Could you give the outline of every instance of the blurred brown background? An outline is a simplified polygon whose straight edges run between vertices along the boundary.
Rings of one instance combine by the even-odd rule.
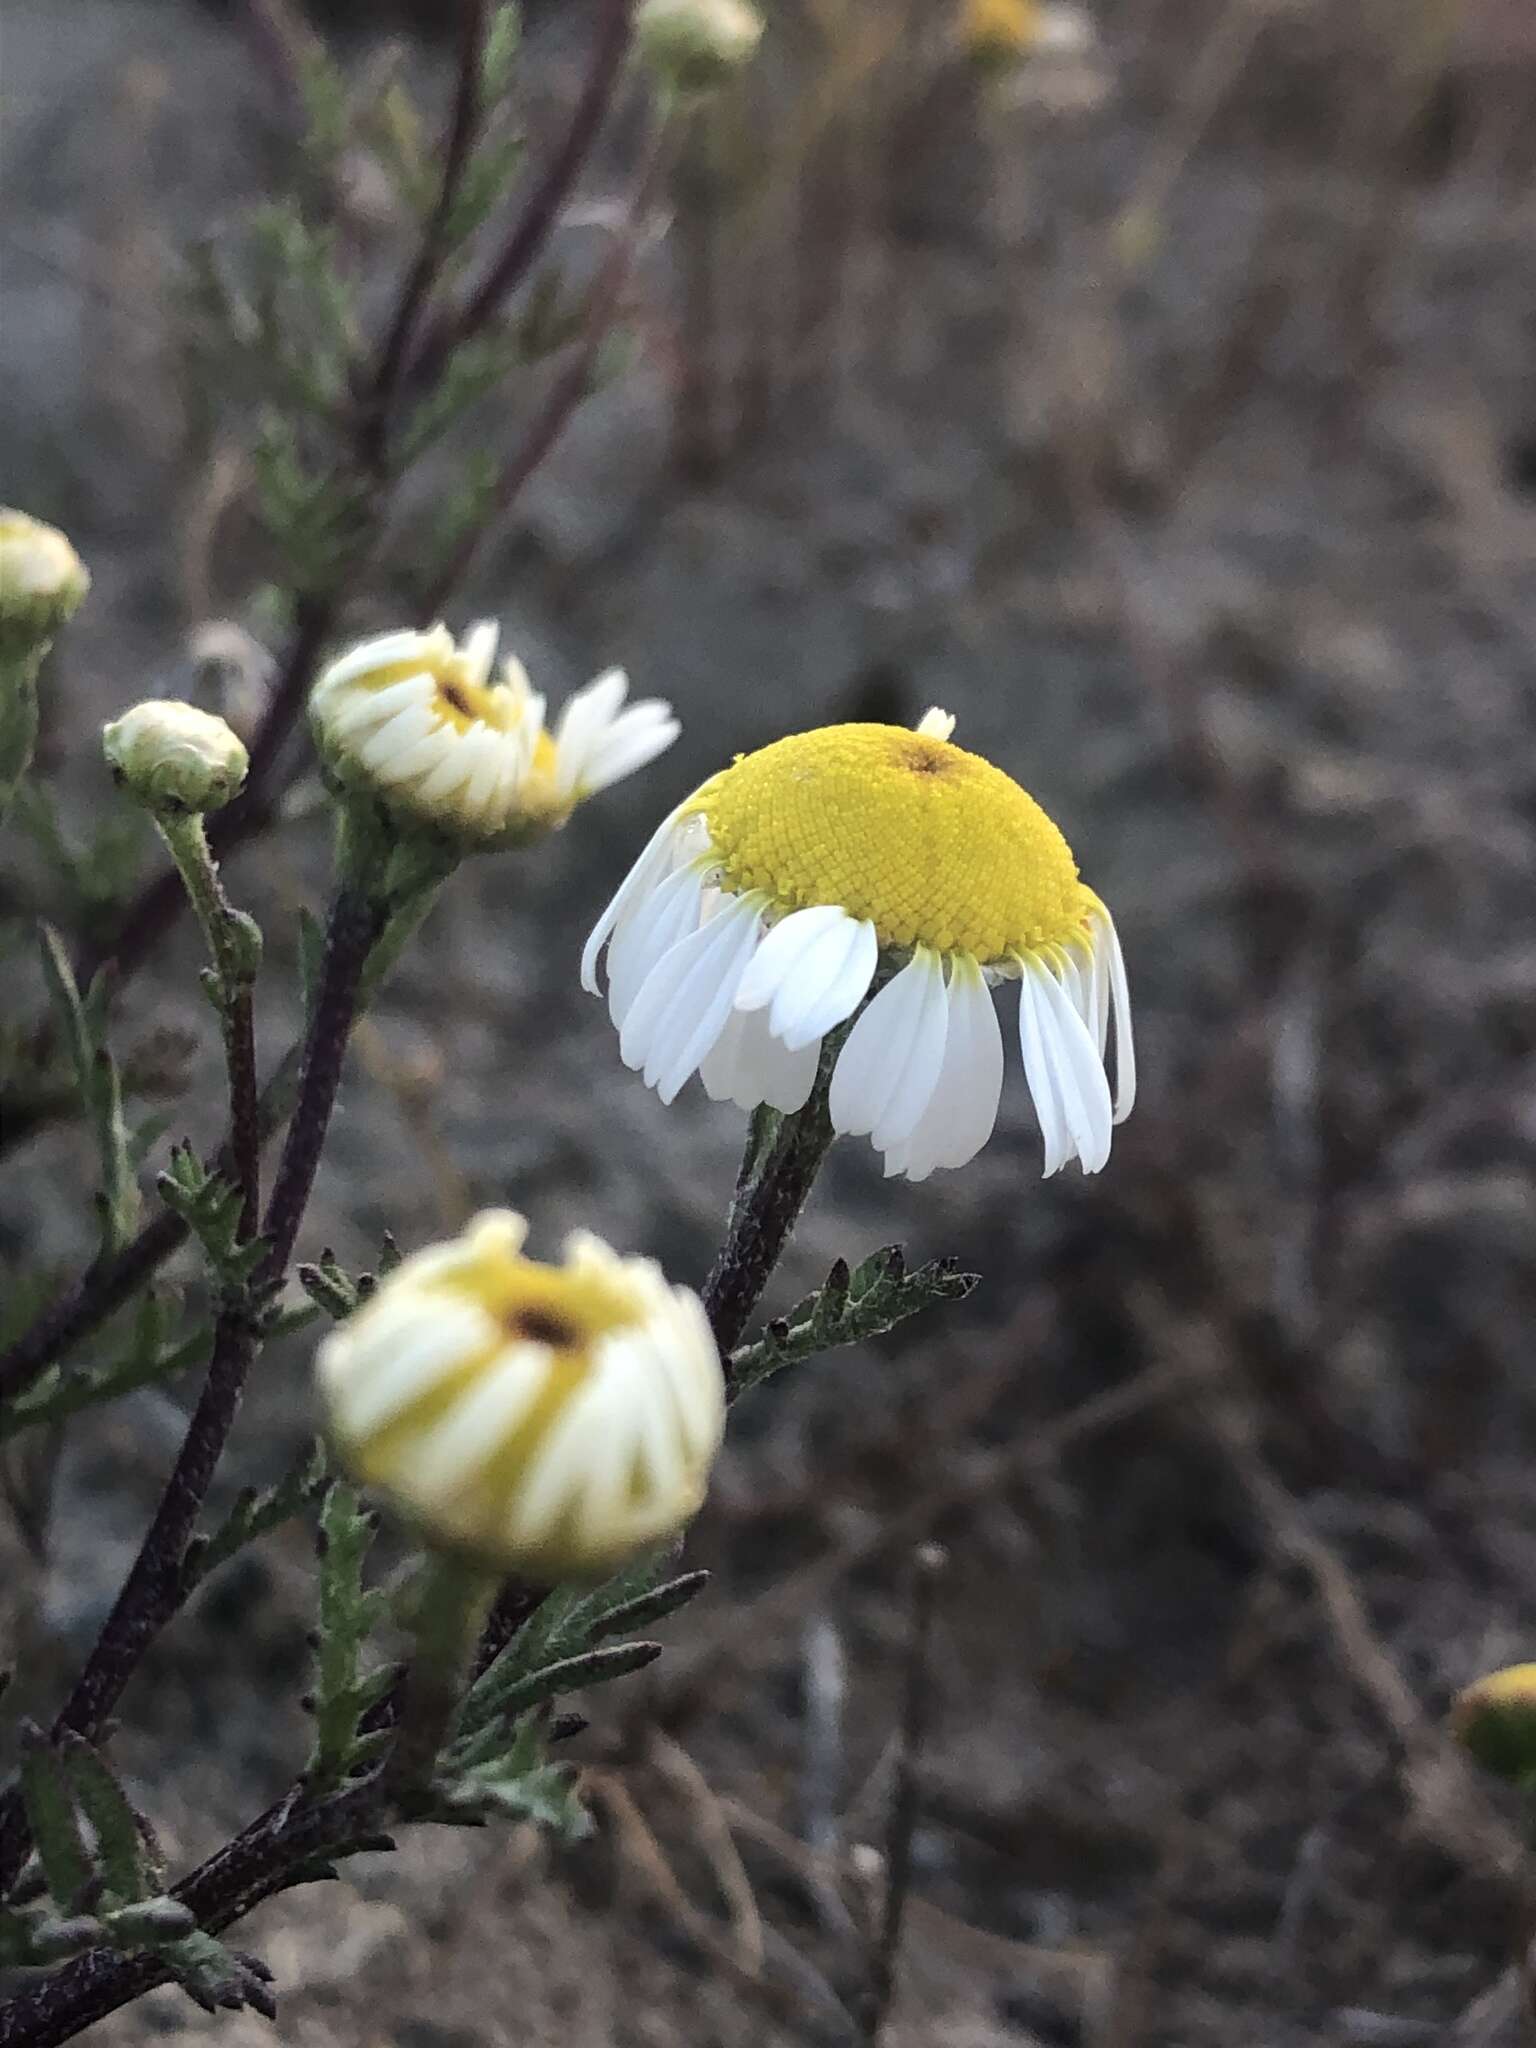
[[[889,1794],[915,1541],[947,1546],[915,1883],[891,2048],[1511,2048],[1525,1907],[1512,1814],[1457,1774],[1435,1731],[1456,1687],[1531,1648],[1536,1512],[1531,1496],[1536,803],[1530,641],[1536,610],[1536,20],[1522,0],[1100,0],[1061,48],[989,82],[962,58],[942,0],[800,0],[775,9],[758,71],[694,132],[630,301],[631,368],[590,403],[480,568],[460,621],[490,612],[556,697],[613,660],[680,709],[681,743],[535,855],[462,872],[360,1043],[302,1250],[366,1264],[387,1225],[409,1246],[495,1200],[527,1208],[544,1249],[577,1220],[699,1277],[717,1238],[743,1132],[695,1089],[666,1111],[622,1067],[603,1013],[575,987],[580,940],[656,816],[731,751],[838,717],[913,719],[936,702],[1057,816],[1125,935],[1146,1086],[1102,1179],[1038,1182],[1038,1143],[1015,1070],[997,1139],[963,1175],[885,1184],[867,1147],[839,1147],[774,1292],[778,1304],[887,1240],[978,1265],[987,1282],[963,1310],[775,1384],[743,1408],[690,1554],[718,1574],[646,1684],[601,1696],[587,1737],[598,1837],[557,1862],[532,1838],[416,1838],[340,1886],[279,1900],[248,1927],[287,1988],[278,2038],[299,2048],[585,2048],[842,2041],[864,1961],[869,1859]],[[1,444],[6,498],[70,529],[96,585],[49,672],[48,761],[82,820],[109,804],[93,723],[139,694],[260,692],[260,660],[204,658],[265,629],[239,429],[190,396],[176,282],[181,250],[226,231],[292,164],[292,99],[239,0],[4,0]],[[300,1757],[308,1555],[297,1529],[223,1575],[171,1635],[129,1696],[120,1753],[176,1856],[200,1854],[286,1783]],[[110,1600],[176,1441],[176,1389],[78,1427],[65,1453],[49,1553],[17,1590],[41,1615],[41,1698]],[[312,809],[230,873],[268,927],[264,1043],[292,1031],[295,908],[324,887],[323,829]],[[7,1163],[0,1245],[76,1266],[88,1150],[57,1131]],[[396,75],[437,106],[444,7],[321,9],[364,95]],[[252,1391],[225,1483],[271,1477],[310,1424],[301,1349]],[[523,87],[536,147],[577,89],[588,17],[576,4],[531,9]],[[186,934],[128,1004],[123,1032],[208,1031]],[[362,147],[334,206],[360,268],[396,261],[387,190]],[[270,2041],[257,2019],[205,2023],[165,1992],[91,2038]],[[580,266],[625,180],[634,116],[621,118],[557,247]],[[356,629],[400,623],[387,589],[356,611]]]

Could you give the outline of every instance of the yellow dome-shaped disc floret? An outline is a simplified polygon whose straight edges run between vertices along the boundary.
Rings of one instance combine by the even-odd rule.
[[[882,945],[965,952],[984,963],[1080,941],[1088,899],[1066,840],[1038,804],[1006,774],[986,760],[930,733],[874,724],[847,724],[794,735],[741,758],[703,787],[688,807],[703,815],[728,886],[739,894],[763,890],[783,912],[831,903],[873,924]]]

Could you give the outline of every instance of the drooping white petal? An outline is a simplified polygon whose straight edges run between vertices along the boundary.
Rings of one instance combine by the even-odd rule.
[[[876,995],[856,1021],[839,1056],[830,1088],[829,1109],[834,1129],[853,1135],[871,1135],[882,1150],[907,1138],[931,1097],[943,1059],[947,1009],[941,957],[930,949],[918,947],[909,963]]]
[[[1099,1172],[1107,1161],[1111,1145],[1112,1107],[1107,1077],[1087,1027],[1064,987],[1043,963],[1031,963],[1029,970],[1034,980],[1043,1036],[1052,1062],[1060,1102],[1077,1156],[1085,1173]]]
[[[1136,1064],[1130,1000],[1123,954],[1115,925],[1108,911],[1098,906],[1096,958],[1101,952],[1107,966],[1114,1013],[1116,1076],[1114,1104],[1114,1122],[1118,1124],[1126,1119],[1134,1105],[1136,1090]]]
[[[792,1051],[772,1035],[762,1010],[742,1011],[739,1000],[715,1045],[700,1066],[700,1077],[711,1100],[730,1100],[749,1112],[763,1102],[785,1114],[802,1108],[809,1097],[820,1058],[821,1040]]]
[[[584,946],[581,961],[581,985],[589,994],[598,994],[597,957],[614,929],[665,876],[672,863],[680,806],[662,820],[595,924]]]
[[[647,1085],[656,1087],[663,1102],[670,1102],[716,1041],[728,1017],[740,978],[756,943],[761,906],[759,898],[724,898],[718,914],[680,941],[656,962],[631,1004],[620,1037],[621,1056],[630,1067],[641,1069]]]
[[[864,998],[878,962],[878,943],[872,923],[856,920],[836,906],[819,906],[790,914],[774,927],[759,949],[737,998],[739,1007],[755,1009],[770,1004],[769,1028],[792,1052],[803,1049],[850,1016]]]
[[[670,874],[619,926],[610,942],[607,965],[610,1015],[616,1027],[621,1029],[636,995],[656,961],[700,924],[701,873],[696,863]]]
[[[1040,1017],[1034,976],[1027,961],[1021,961],[1019,1023],[1021,1051],[1027,1081],[1039,1123],[1044,1147],[1043,1177],[1053,1177],[1070,1155],[1070,1138]]]
[[[738,991],[737,1006],[743,1010],[757,1010],[771,1004],[786,981],[794,975],[804,956],[824,934],[839,930],[843,924],[852,922],[840,907],[823,905],[795,911],[780,919],[766,934]]]
[[[914,1181],[925,1180],[934,1169],[964,1166],[988,1142],[996,1122],[1004,1074],[1003,1043],[992,995],[975,960],[961,954],[952,960],[948,992],[948,1019],[942,1067],[929,1104],[906,1142],[886,1152],[886,1175],[901,1172]]]

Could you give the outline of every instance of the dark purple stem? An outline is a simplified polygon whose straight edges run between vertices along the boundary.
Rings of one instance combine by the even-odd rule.
[[[423,607],[428,614],[438,613],[447,594],[463,581],[487,535],[505,515],[560,436],[573,413],[587,395],[600,349],[614,322],[625,285],[629,277],[651,199],[667,157],[667,128],[661,127],[646,159],[623,226],[615,233],[591,287],[581,335],[569,362],[551,385],[527,433],[499,476],[484,519],[464,537],[426,594]]]
[[[729,1376],[729,1355],[740,1340],[807,1199],[834,1135],[827,1107],[827,1091],[843,1033],[833,1033],[825,1043],[815,1085],[806,1106],[791,1115],[759,1110],[758,1119],[773,1119],[764,1127],[755,1119],[733,1203],[726,1239],[702,1290],[703,1303]]]
[[[423,234],[418,254],[402,289],[392,322],[381,350],[360,427],[362,446],[370,466],[377,471],[384,468],[391,411],[407,354],[421,316],[447,255],[446,231],[479,126],[481,111],[481,72],[487,12],[486,0],[461,0],[457,82],[447,136],[442,149],[443,167],[437,199]]]
[[[277,1803],[178,1885],[171,1894],[195,1912],[200,1926],[217,1933],[270,1896],[304,1880],[293,1872],[322,1858],[355,1852],[376,1830],[377,1787],[371,1782],[347,1789],[316,1805],[296,1804],[291,1795]],[[172,1978],[173,1973],[153,1953],[124,1956],[99,1947],[57,1970],[0,2007],[0,2048],[56,2048],[96,2021]]]
[[[604,126],[623,68],[630,41],[635,0],[604,0],[589,72],[561,142],[531,192],[498,257],[462,307],[441,317],[424,339],[409,375],[416,388],[433,381],[450,354],[493,318],[535,263]]]

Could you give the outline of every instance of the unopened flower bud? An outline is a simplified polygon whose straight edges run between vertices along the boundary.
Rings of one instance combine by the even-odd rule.
[[[753,58],[763,33],[762,17],[747,0],[642,0],[635,19],[636,44],[643,61],[668,85],[688,93],[714,88]]]
[[[102,729],[104,753],[115,776],[137,799],[151,809],[181,813],[208,812],[222,807],[242,786],[249,766],[246,748],[224,719],[177,700],[145,700]]]
[[[1495,1671],[1462,1690],[1452,1704],[1450,1730],[1461,1746],[1478,1764],[1500,1778],[1516,1782],[1536,1779],[1536,1662],[1527,1662]]]
[[[90,585],[89,575],[70,541],[61,531],[20,511],[0,508],[0,651],[14,655],[36,649],[53,637],[84,600]]]
[[[606,1575],[634,1552],[677,1533],[699,1508],[724,1424],[723,1383],[718,1354],[700,1302],[645,1259],[624,1259],[588,1232],[572,1233],[560,1266],[523,1257],[524,1219],[508,1210],[477,1217],[463,1236],[407,1258],[319,1349],[316,1374],[339,1458],[359,1481],[384,1491],[431,1545],[542,1584]]]

